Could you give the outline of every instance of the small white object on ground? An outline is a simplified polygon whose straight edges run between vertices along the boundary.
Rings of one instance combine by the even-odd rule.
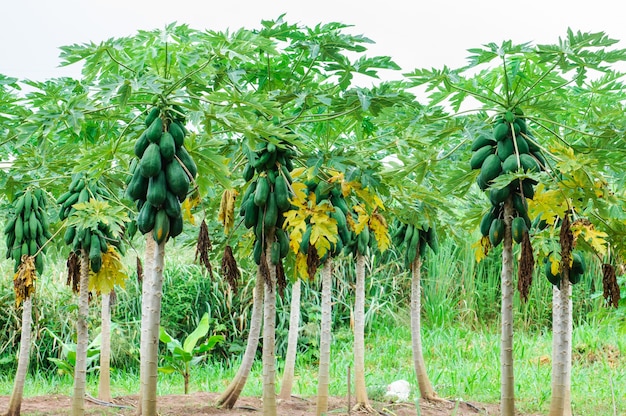
[[[387,391],[385,395],[386,398],[391,400],[398,401],[404,401],[408,400],[410,393],[411,388],[409,382],[405,380],[398,380],[393,382],[387,386]]]

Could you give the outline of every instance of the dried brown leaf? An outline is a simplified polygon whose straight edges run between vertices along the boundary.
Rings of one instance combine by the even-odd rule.
[[[528,232],[525,232],[523,236],[521,253],[518,271],[518,288],[521,298],[525,304],[528,300],[529,291],[532,284],[533,271],[535,264],[532,246],[531,243]]]

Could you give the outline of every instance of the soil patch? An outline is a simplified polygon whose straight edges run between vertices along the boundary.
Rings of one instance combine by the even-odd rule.
[[[262,402],[260,398],[240,397],[234,409],[218,409],[213,404],[219,395],[215,393],[198,392],[186,395],[167,395],[158,397],[158,412],[160,416],[197,416],[204,415],[223,416],[262,415]],[[450,402],[432,403],[421,401],[419,414],[423,416],[459,416],[500,415],[499,405],[465,402]],[[50,395],[24,398],[20,412],[25,415],[69,415],[71,408],[71,397],[60,395]],[[105,415],[134,416],[138,396],[119,396],[113,400],[116,406],[104,406],[86,400],[86,413],[92,415]],[[308,416],[316,414],[315,398],[304,398],[294,397],[290,400],[278,402],[278,414],[290,416]],[[393,403],[371,402],[379,415],[400,416],[418,415],[414,403]],[[348,412],[348,399],[344,397],[331,397],[329,401],[329,415],[353,415],[362,414],[352,411]],[[8,406],[9,397],[0,395],[0,414],[4,414]]]

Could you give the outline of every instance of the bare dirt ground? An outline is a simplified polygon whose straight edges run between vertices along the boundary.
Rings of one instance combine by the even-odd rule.
[[[206,393],[200,392],[187,395],[171,395],[158,397],[158,412],[160,416],[199,416],[203,415],[228,416],[262,415],[262,403],[259,398],[241,397],[234,408],[229,410],[216,408],[213,404],[218,395],[214,393]],[[499,405],[463,402],[428,403],[423,400],[420,404],[420,416],[462,416],[499,415]],[[21,414],[30,416],[43,415],[69,415],[71,407],[71,398],[67,396],[55,395],[24,398],[22,405]],[[122,396],[114,399],[115,406],[103,406],[86,400],[86,413],[90,415],[134,416],[138,396]],[[278,415],[305,416],[315,415],[315,398],[294,398],[289,401],[278,401]],[[414,403],[385,403],[373,402],[372,405],[379,415],[398,416],[413,416],[418,414]],[[329,415],[352,415],[363,414],[353,411],[348,412],[348,398],[332,397],[329,402]],[[4,414],[8,406],[9,397],[0,395],[0,414]]]

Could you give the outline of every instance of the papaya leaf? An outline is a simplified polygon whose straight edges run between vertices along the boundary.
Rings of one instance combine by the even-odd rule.
[[[374,212],[370,218],[369,225],[374,234],[379,249],[382,253],[390,247],[391,242],[386,221],[383,216],[378,213],[379,212]]]

